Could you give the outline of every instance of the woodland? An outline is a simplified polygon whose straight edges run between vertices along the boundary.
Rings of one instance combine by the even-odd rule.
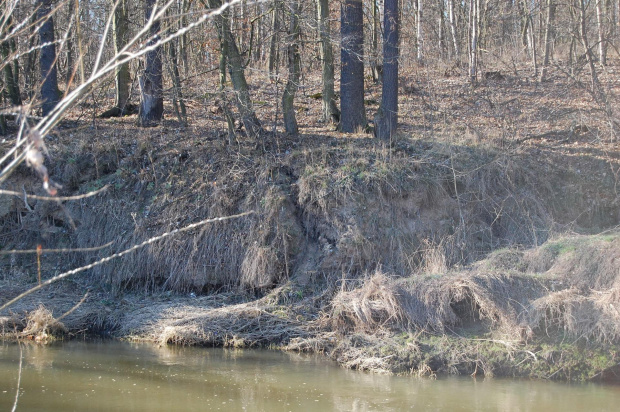
[[[618,143],[620,1],[612,0],[290,0],[5,0],[0,2],[1,89],[0,136],[0,327],[1,339],[43,343],[80,336],[103,336],[164,344],[271,348],[324,354],[351,369],[434,377],[443,373],[573,380],[618,380],[620,348],[620,153]]]

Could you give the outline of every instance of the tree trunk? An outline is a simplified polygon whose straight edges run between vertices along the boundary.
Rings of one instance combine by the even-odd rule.
[[[270,77],[276,76],[277,72],[277,67],[279,59],[278,54],[278,47],[279,24],[279,18],[280,0],[274,0],[273,4],[272,17],[272,33],[270,41],[269,55],[268,64],[268,72]]]
[[[422,24],[423,16],[422,4],[422,0],[417,0],[416,24],[417,24],[416,38],[417,44],[417,59],[419,63],[422,63],[424,58],[423,53],[423,28]]]
[[[6,39],[0,46],[2,57],[5,63],[4,68],[5,82],[8,96],[11,102],[15,106],[20,106],[22,103],[21,95],[18,82],[17,73],[17,67],[11,64],[11,60],[18,58],[12,55],[15,48],[15,41],[13,37],[7,39],[6,38],[13,28],[11,16],[7,16],[6,20],[1,26],[5,29],[2,38]]]
[[[380,53],[379,52],[379,40],[381,36],[380,27],[380,13],[379,9],[378,0],[372,0],[372,15],[373,19],[372,30],[372,48],[370,61],[373,80],[374,83],[381,82],[381,68],[378,62]]]
[[[178,38],[168,42],[170,61],[170,72],[173,82],[173,107],[174,109],[180,124],[187,127],[187,113],[183,95],[180,74],[178,66],[178,59],[176,49],[176,44],[179,39]]]
[[[384,32],[383,55],[383,68],[382,101],[375,122],[376,127],[375,134],[381,139],[390,141],[397,127],[398,101],[399,37],[400,25],[399,19],[398,0],[385,0],[384,5]]]
[[[116,9],[114,10],[113,27],[113,38],[115,54],[119,54],[122,49],[126,44],[128,40],[129,24],[127,4],[127,0],[111,0],[113,5],[116,3]],[[119,110],[120,116],[124,115],[129,99],[129,89],[131,81],[128,62],[117,67],[115,71],[115,107]]]
[[[242,122],[249,137],[258,138],[262,136],[263,130],[260,122],[256,116],[251,99],[247,82],[245,77],[243,63],[235,40],[230,27],[230,22],[227,9],[221,14],[216,16],[215,21],[219,35],[224,46],[222,50],[227,52],[226,59],[226,63],[236,95],[236,103],[240,113]],[[221,7],[221,0],[209,0],[209,7],[213,8],[217,8]]]
[[[40,55],[41,88],[42,110],[42,115],[47,116],[56,106],[59,101],[58,79],[56,61],[56,48],[54,40],[54,22],[51,13],[52,0],[39,0],[39,8],[37,18],[44,21],[39,31],[41,48]]]
[[[282,101],[283,117],[286,133],[290,135],[298,135],[298,126],[295,115],[294,104],[294,98],[299,84],[301,73],[301,58],[299,49],[300,27],[299,21],[300,7],[299,0],[296,0],[288,3],[290,16],[290,23],[288,35],[287,55],[288,61],[288,80],[283,93]]]
[[[600,102],[602,99],[602,93],[598,79],[594,62],[594,58],[587,34],[587,29],[586,0],[577,0],[578,3],[580,24],[580,38],[591,74],[592,92],[596,100]]]
[[[544,43],[544,51],[542,67],[540,78],[541,82],[545,81],[548,67],[550,59],[551,49],[552,44],[554,36],[553,26],[553,22],[555,15],[555,10],[556,6],[553,0],[547,0],[547,10],[545,26]]]
[[[337,123],[340,121],[340,112],[335,102],[334,81],[334,60],[333,49],[331,41],[331,32],[329,18],[329,4],[328,0],[317,0],[318,28],[321,45],[322,83],[322,93],[323,121]]]
[[[606,49],[605,45],[606,41],[605,31],[605,11],[602,4],[603,0],[596,0],[596,13],[597,17],[598,39],[599,62],[601,66],[606,66]]]
[[[478,27],[479,5],[478,0],[470,0],[469,21],[469,29],[470,33],[469,38],[469,70],[470,84],[475,85],[477,81],[478,52]]]
[[[453,45],[455,57],[457,61],[460,59],[460,51],[457,32],[456,27],[456,22],[454,10],[454,0],[449,0],[448,8],[449,6],[449,21],[452,38]]]
[[[145,69],[143,74],[139,80],[141,95],[141,101],[138,119],[139,125],[144,127],[153,125],[161,120],[163,116],[163,97],[162,93],[163,89],[162,64],[161,46],[145,54]],[[149,45],[156,43],[159,39],[160,23],[158,19],[153,22],[149,32],[150,36]],[[145,19],[148,23],[157,0],[146,0],[145,9]]]
[[[366,118],[364,104],[364,77],[363,44],[364,40],[363,31],[363,0],[345,0],[341,8],[341,120],[339,128],[342,132],[349,133],[357,132],[366,126]]]

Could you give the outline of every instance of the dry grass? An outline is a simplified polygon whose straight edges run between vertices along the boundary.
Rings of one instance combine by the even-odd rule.
[[[342,333],[353,331],[375,332],[387,328],[393,328],[406,325],[406,315],[403,309],[402,297],[398,287],[384,274],[380,272],[376,273],[364,281],[361,287],[348,291],[341,291],[332,299],[329,321],[329,327]]]
[[[21,332],[20,336],[42,343],[47,343],[63,335],[66,331],[65,326],[54,317],[51,311],[41,304],[38,308],[28,314],[26,318],[26,326]]]

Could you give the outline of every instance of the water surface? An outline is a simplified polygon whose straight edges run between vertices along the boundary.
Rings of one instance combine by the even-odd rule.
[[[451,378],[435,380],[375,375],[342,369],[333,363],[317,357],[261,350],[235,350],[167,347],[106,341],[102,342],[67,342],[44,347],[30,344],[23,345],[23,365],[17,411],[331,411],[392,411],[415,410],[476,411],[617,411],[620,404],[620,386],[589,385],[571,385],[537,381],[487,380],[464,378]],[[20,351],[16,344],[0,344],[0,410],[10,410],[15,399]]]

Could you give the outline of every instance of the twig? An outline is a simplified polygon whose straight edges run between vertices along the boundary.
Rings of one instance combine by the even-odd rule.
[[[90,292],[90,290],[87,290],[87,291],[81,300],[69,310],[63,314],[63,315],[56,319],[57,322],[61,321],[61,320],[75,311],[78,307],[82,305],[88,296]]]
[[[114,242],[114,240],[103,245],[89,248],[72,248],[50,249],[41,249],[39,253],[72,253],[96,251],[106,248],[112,245]],[[38,253],[38,249],[19,250],[15,249],[14,250],[0,251],[0,255],[17,254],[31,254]]]
[[[191,224],[182,228],[173,230],[147,240],[121,252],[108,256],[90,264],[60,274],[22,293],[13,299],[0,306],[0,312],[18,301],[42,288],[74,274],[90,269],[112,260],[123,256],[138,249],[173,235],[184,232],[209,223],[224,221],[247,216],[255,213],[253,210],[239,214],[230,216],[207,219]]]
[[[94,196],[108,189],[110,185],[106,185],[98,190],[84,194],[72,196],[45,196],[33,195],[7,190],[0,190],[0,195],[12,195],[20,197],[23,196],[26,198],[41,200],[60,201],[65,201],[78,200]]]
[[[11,412],[15,412],[17,407],[19,397],[19,393],[21,382],[22,369],[23,355],[23,351],[21,343],[19,343],[20,353],[19,369],[18,374],[17,386],[15,398],[13,406]]]

